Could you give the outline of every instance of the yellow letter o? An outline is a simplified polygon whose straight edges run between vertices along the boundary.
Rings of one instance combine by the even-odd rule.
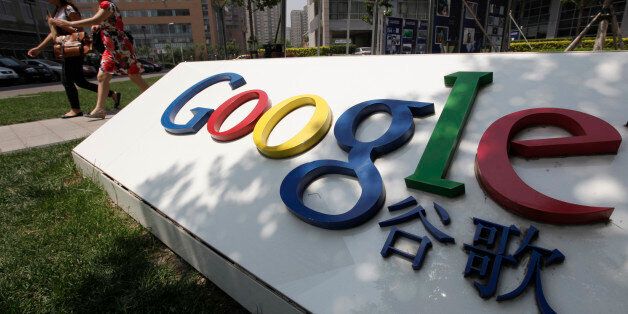
[[[287,158],[299,154],[308,150],[314,146],[323,139],[331,127],[332,119],[332,113],[326,101],[320,97],[315,95],[299,95],[285,100],[265,112],[258,121],[253,131],[253,139],[255,144],[260,152],[267,157],[272,158]],[[287,115],[291,112],[301,107],[311,105],[315,106],[315,111],[312,117],[300,132],[285,142],[275,146],[268,146],[267,141],[272,131],[279,122]]]

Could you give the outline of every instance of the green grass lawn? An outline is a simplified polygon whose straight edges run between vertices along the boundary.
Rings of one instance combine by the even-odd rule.
[[[57,92],[46,92],[9,98],[5,99],[0,99],[0,125],[6,125],[59,117],[69,111],[70,106],[64,91]],[[124,107],[140,94],[139,89],[129,80],[121,82],[115,82],[111,83],[111,89],[122,93],[121,107]],[[93,92],[78,88],[81,107],[84,112],[89,112],[95,107],[97,94]],[[145,79],[150,85],[161,77],[153,77]],[[113,108],[113,101],[108,98],[107,108]]]
[[[245,312],[241,306],[184,262],[141,226],[110,202],[105,192],[89,180],[82,178],[75,168],[69,152],[79,141],[9,154],[0,154],[0,312],[96,312],[129,311],[153,312],[157,311],[194,312]]]

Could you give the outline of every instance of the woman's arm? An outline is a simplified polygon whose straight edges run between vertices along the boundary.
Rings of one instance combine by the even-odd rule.
[[[40,53],[42,49],[48,45],[49,43],[53,41],[54,37],[52,34],[48,34],[46,38],[37,46],[31,49],[27,52],[28,56],[32,57],[36,57]]]
[[[35,48],[42,49],[52,42],[53,40],[54,39],[52,34],[48,34],[46,38],[37,46]]]
[[[53,19],[52,22],[54,24],[61,27],[67,26],[68,27],[76,27],[74,28],[84,27],[92,25],[97,25],[106,19],[112,14],[111,11],[100,8],[94,16],[90,18],[74,21],[66,21],[58,19]]]

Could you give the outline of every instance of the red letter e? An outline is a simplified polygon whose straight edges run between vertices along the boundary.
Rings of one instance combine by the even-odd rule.
[[[621,142],[621,136],[610,124],[596,117],[578,111],[554,108],[540,108],[520,111],[504,116],[493,123],[484,133],[478,147],[475,169],[477,178],[486,193],[496,202],[505,208],[529,219],[556,224],[577,224],[607,221],[612,213],[614,208],[586,206],[564,202],[544,195],[527,185],[516,173],[509,160],[509,154],[530,158],[606,154],[616,154]],[[540,125],[548,125],[560,127],[571,133],[571,137],[529,140],[510,141],[516,134],[525,128]]]

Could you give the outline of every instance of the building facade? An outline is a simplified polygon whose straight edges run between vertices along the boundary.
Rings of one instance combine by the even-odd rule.
[[[358,0],[352,0],[350,9],[348,0],[308,0],[307,6],[308,36],[310,46],[322,45],[345,44],[346,40],[347,25],[349,25],[349,35],[351,43],[359,47],[366,46],[371,46],[373,24],[364,21],[365,17],[371,18],[370,14],[367,9],[367,3],[370,1]],[[398,1],[392,1],[389,14],[391,16],[412,19],[427,19],[429,15],[430,0],[400,0]],[[380,12],[379,21],[381,26],[383,12]]]
[[[49,28],[46,22],[47,13],[52,11],[54,7],[48,4],[47,0],[0,0],[0,55],[11,56],[21,59],[25,58],[28,50],[36,46],[46,37],[49,32]],[[46,47],[48,48],[42,53],[42,57],[53,59],[53,55],[50,47]]]
[[[278,33],[278,29],[281,15],[281,5],[277,5],[271,8],[267,8],[263,11],[253,11],[253,25],[255,37],[259,46],[262,46],[266,44],[271,44],[275,43],[275,38],[280,39],[283,35]],[[250,37],[248,26],[247,28],[247,33],[246,38]]]
[[[246,11],[243,7],[232,5],[225,8],[224,16],[225,30],[225,34],[227,42],[232,42],[237,47],[240,52],[245,52],[247,48],[246,47],[246,24],[247,22]]]
[[[522,30],[524,35],[529,39],[544,38],[572,38],[578,35],[600,10],[601,6],[599,1],[585,1],[582,10],[574,3],[570,2],[562,2],[559,0],[535,0],[529,1],[513,0],[513,17]],[[628,20],[627,0],[613,0],[612,2],[616,17],[624,36],[628,35],[628,24],[622,22]],[[594,23],[585,36],[595,36],[597,32],[598,23]],[[611,26],[607,29],[611,34]],[[512,30],[517,30],[513,24]]]
[[[291,27],[290,28],[290,42],[293,47],[302,47],[304,43],[303,38],[305,33],[307,33],[307,29],[302,26],[307,25],[307,18],[306,11],[302,10],[294,10],[290,12]]]
[[[150,53],[164,53],[169,46],[175,49],[195,49],[199,53],[205,45],[218,46],[218,40],[216,16],[212,7],[206,3],[212,1],[188,0],[183,1],[165,0],[119,0],[117,3],[125,24],[125,29],[132,34],[136,46],[140,52],[145,48],[150,49]],[[74,0],[84,17],[92,16],[98,8],[98,0]]]

